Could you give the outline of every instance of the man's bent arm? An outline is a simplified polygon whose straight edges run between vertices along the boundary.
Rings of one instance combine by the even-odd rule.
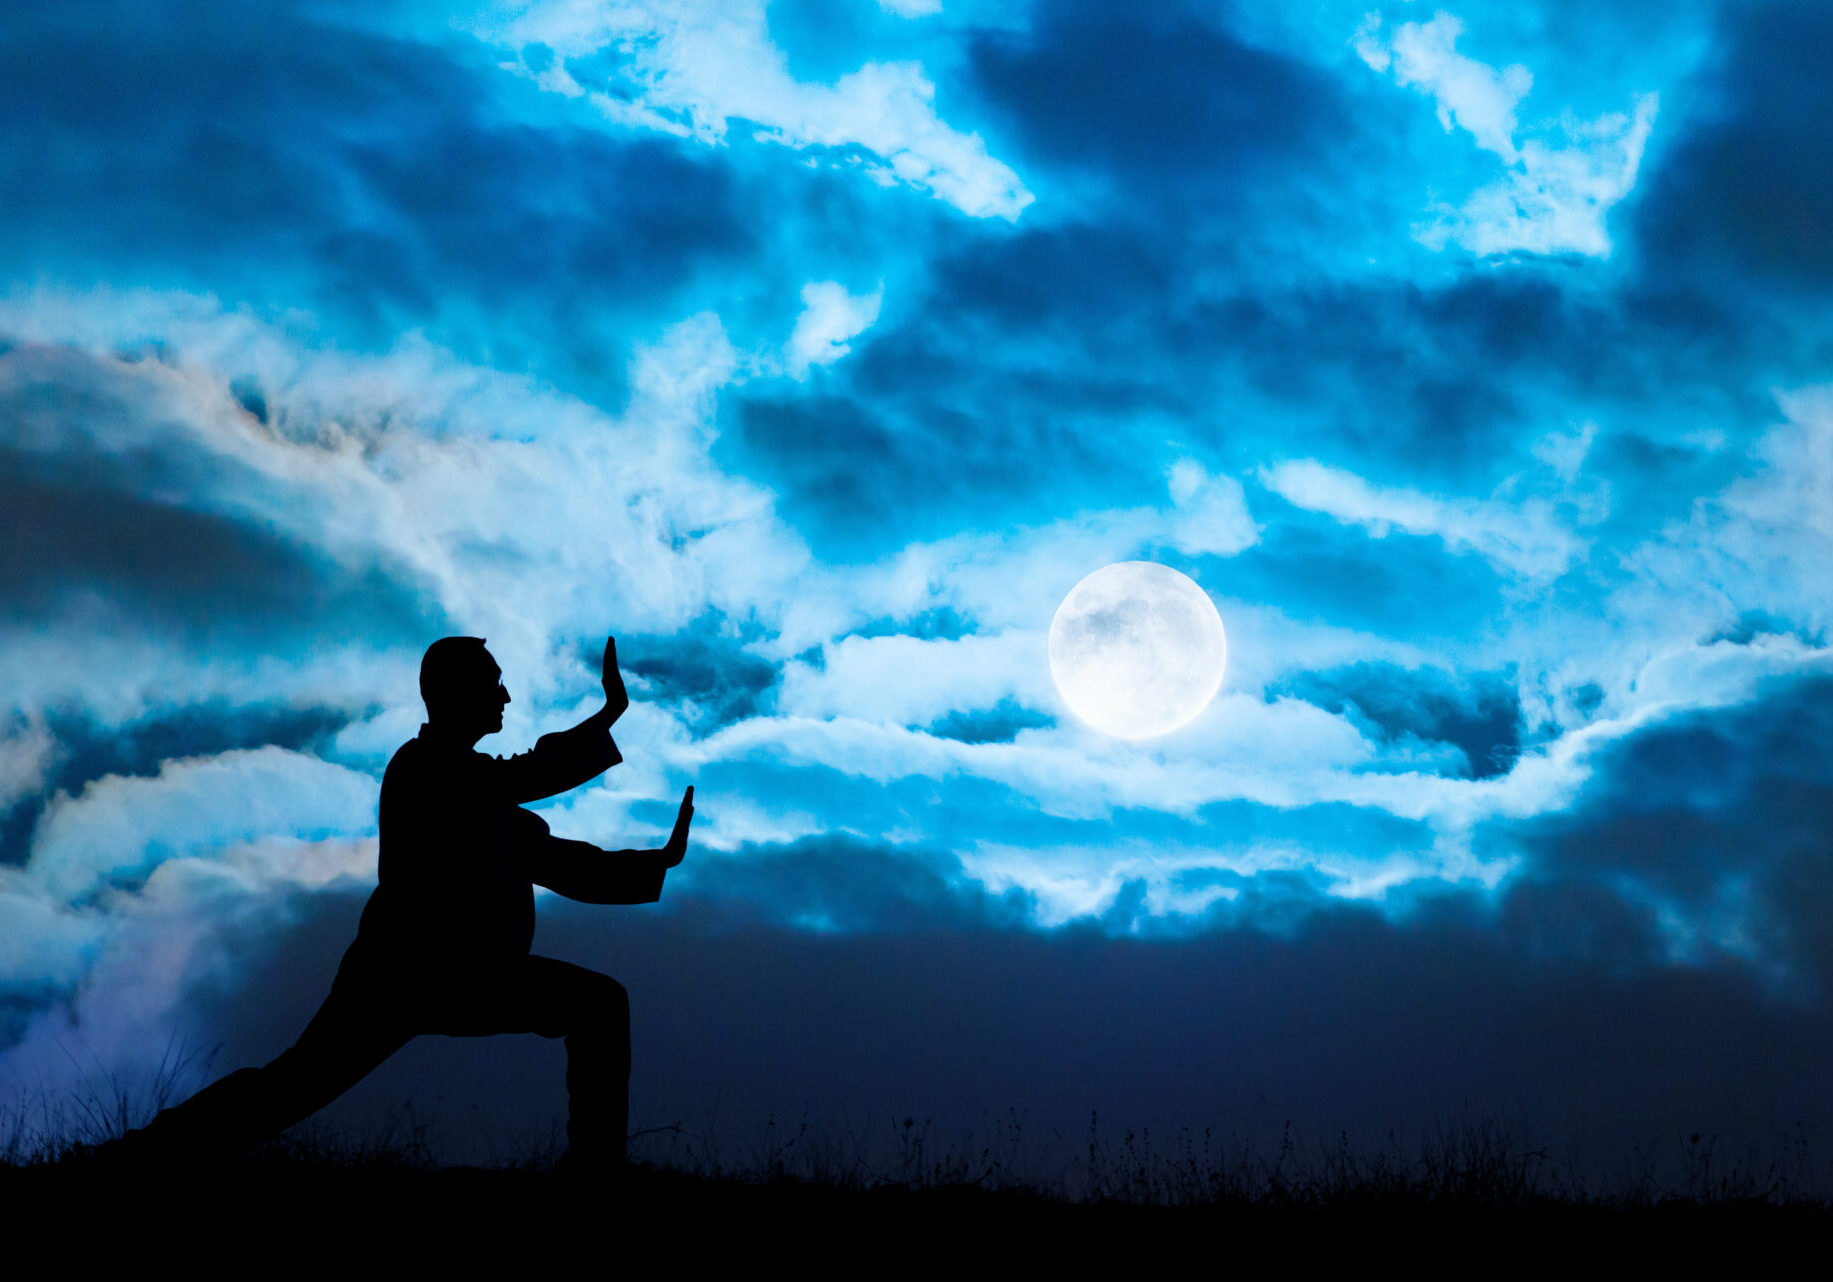
[[[491,758],[485,768],[501,800],[518,805],[550,797],[583,785],[623,759],[609,733],[610,719],[603,708],[573,728],[542,736],[531,751],[508,758]]]
[[[572,729],[543,736],[532,751],[506,759],[496,758],[490,770],[502,799],[518,805],[550,797],[582,785],[622,759],[610,737],[610,728],[630,705],[617,660],[614,638],[607,638],[602,661],[601,683],[605,693],[605,705]]]

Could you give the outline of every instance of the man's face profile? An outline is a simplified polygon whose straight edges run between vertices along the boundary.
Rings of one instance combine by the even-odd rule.
[[[483,654],[484,664],[479,673],[479,719],[490,722],[489,734],[503,729],[503,710],[511,700],[510,696],[501,679],[502,673],[486,650]]]
[[[512,700],[502,681],[501,669],[483,645],[468,638],[453,638],[430,647],[423,669],[423,692],[431,725],[476,739],[503,729],[503,708]]]

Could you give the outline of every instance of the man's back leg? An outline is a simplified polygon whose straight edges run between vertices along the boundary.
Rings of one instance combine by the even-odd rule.
[[[132,1147],[145,1151],[201,1158],[236,1155],[311,1115],[359,1082],[411,1038],[410,1024],[374,1003],[356,978],[340,972],[337,984],[294,1045],[263,1067],[242,1069],[220,1079],[182,1104],[164,1110],[143,1129],[128,1136]]]

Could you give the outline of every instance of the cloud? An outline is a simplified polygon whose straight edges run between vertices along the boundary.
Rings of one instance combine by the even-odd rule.
[[[1231,476],[1212,476],[1196,461],[1182,458],[1173,464],[1169,472],[1170,494],[1177,513],[1170,542],[1184,552],[1198,555],[1233,556],[1254,545],[1262,531],[1249,514],[1242,485]]]
[[[1531,137],[1517,145],[1516,109],[1534,85],[1527,67],[1515,65],[1499,70],[1457,52],[1455,44],[1464,27],[1457,17],[1441,12],[1425,23],[1405,23],[1384,39],[1379,14],[1368,15],[1353,40],[1358,55],[1375,71],[1391,72],[1396,82],[1433,96],[1444,129],[1461,128],[1470,134],[1477,146],[1498,156],[1507,167],[1503,177],[1473,193],[1460,208],[1443,207],[1437,221],[1415,228],[1417,239],[1435,249],[1452,240],[1479,256],[1511,253],[1609,255],[1612,245],[1604,222],[1610,210],[1633,190],[1642,156],[1659,104],[1655,93],[1637,95],[1632,112],[1607,114],[1585,122],[1567,117],[1535,127],[1543,137]]]
[[[1559,523],[1543,502],[1530,499],[1517,505],[1469,500],[1447,500],[1409,489],[1376,486],[1349,472],[1307,459],[1279,463],[1260,472],[1262,484],[1296,506],[1327,514],[1340,521],[1361,526],[1377,539],[1396,529],[1408,534],[1440,538],[1451,552],[1475,551],[1501,570],[1533,579],[1560,575],[1584,550],[1584,544]]]
[[[960,712],[991,708],[1009,698],[1024,707],[1051,706],[1055,701],[1043,657],[1045,640],[1043,632],[1014,630],[997,633],[978,633],[951,640],[924,640],[908,636],[847,636],[823,647],[817,664],[793,661],[786,666],[779,706],[784,715],[854,717],[903,725],[920,725]]]
[[[800,291],[804,306],[786,347],[787,365],[792,377],[804,378],[812,366],[830,364],[850,352],[849,341],[868,329],[877,319],[883,295],[883,287],[869,295],[850,295],[838,281],[810,282]]]
[[[1276,693],[1294,696],[1325,709],[1367,719],[1372,738],[1413,739],[1423,744],[1451,744],[1464,757],[1462,772],[1479,779],[1506,774],[1521,751],[1524,726],[1520,700],[1512,685],[1498,674],[1474,674],[1422,667],[1411,669],[1392,663],[1362,661],[1337,668],[1296,668],[1275,686]],[[1455,766],[1442,772],[1459,773]]]
[[[1478,145],[1512,164],[1519,159],[1513,140],[1516,125],[1515,108],[1532,88],[1533,76],[1526,66],[1516,65],[1499,70],[1458,53],[1454,45],[1463,28],[1461,20],[1442,12],[1426,23],[1404,23],[1386,43],[1380,36],[1381,16],[1369,14],[1353,40],[1358,55],[1376,71],[1391,71],[1397,82],[1434,96],[1441,124],[1448,132],[1454,124],[1470,133]]]
[[[163,332],[163,360],[133,362],[102,352],[17,348],[2,358],[21,378],[107,391],[116,413],[77,415],[47,399],[23,419],[14,440],[47,457],[87,450],[120,472],[123,489],[153,484],[139,469],[157,468],[163,508],[224,514],[302,545],[346,574],[368,562],[416,586],[413,631],[460,630],[489,637],[508,666],[538,673],[559,637],[628,629],[677,628],[710,607],[742,615],[771,599],[769,583],[793,572],[806,555],[773,516],[767,493],[719,472],[710,459],[712,393],[736,373],[736,356],[716,318],[697,317],[672,327],[633,356],[630,406],[618,418],[525,380],[473,366],[412,339],[384,357],[353,357],[301,347],[278,330],[198,308],[196,300],[140,300],[147,310],[37,306],[27,297],[0,309],[0,321],[13,332],[99,343],[134,341],[149,327]],[[260,388],[267,421],[250,416],[233,394],[233,382]],[[262,584],[297,577],[255,567]]]
[[[535,121],[516,99],[542,96],[505,82],[482,44],[457,40],[437,15],[277,0],[241,22],[220,22],[208,0],[179,0],[152,26],[132,3],[102,2],[17,15],[0,56],[0,114],[17,122],[0,141],[0,201],[8,210],[0,273],[14,288],[34,282],[187,290],[292,321],[351,351],[383,351],[414,330],[465,359],[545,372],[580,390],[617,397],[624,347],[653,324],[655,307],[681,314],[697,308],[681,300],[708,274],[723,279],[753,257],[769,230],[745,216],[755,178],[680,140]],[[439,28],[422,40],[403,38],[402,28],[423,19]]]
[[[1245,213],[1277,208],[1277,216],[1311,227],[1315,209],[1302,195],[1304,176],[1335,171],[1361,124],[1336,81],[1316,66],[1230,32],[1225,24],[1185,12],[1066,1],[1037,7],[1023,29],[974,31],[970,48],[975,77],[1027,152],[1058,169],[1064,195],[1084,205],[1096,194],[1122,208],[1133,208],[1152,224],[1191,220],[1193,233],[1222,219],[1256,237],[1279,230]]]
[[[940,609],[953,610],[983,631],[1027,630],[1041,632],[1074,584],[1100,566],[1167,548],[1193,556],[1231,557],[1256,544],[1261,530],[1248,512],[1242,487],[1233,477],[1211,474],[1194,460],[1180,459],[1165,471],[1167,505],[1152,507],[1084,510],[1074,516],[1034,526],[1014,523],[998,531],[970,531],[933,541],[911,542],[872,563],[837,570],[845,583],[809,581],[801,609],[814,610],[833,592],[847,595],[845,610],[829,609],[805,626],[833,632],[852,623],[881,615],[907,620]],[[789,625],[793,612],[786,618],[785,647],[818,639]]]
[[[376,785],[372,777],[304,754],[269,747],[167,763],[155,778],[106,778],[90,784],[77,796],[54,799],[39,825],[29,866],[30,880],[59,903],[76,904],[109,884],[137,882],[167,859],[213,851],[278,832],[308,841],[373,832]]]
[[[929,191],[971,217],[1015,219],[1035,199],[1011,168],[989,155],[979,134],[958,132],[940,119],[935,108],[935,87],[919,63],[870,61],[828,86],[796,80],[768,33],[764,2],[663,4],[640,0],[605,5],[549,0],[477,12],[472,28],[480,36],[518,50],[518,61],[506,65],[536,79],[545,88],[586,100],[613,123],[721,143],[735,121],[750,123],[754,139],[808,151],[836,163],[856,165],[881,185],[903,184]],[[609,54],[583,84],[574,65],[550,62],[555,53],[564,61]]]
[[[1644,618],[1658,612],[1698,619],[1703,626],[1730,627],[1746,614],[1770,617],[1823,643],[1833,625],[1823,586],[1833,569],[1833,525],[1826,496],[1833,491],[1833,389],[1807,388],[1778,397],[1785,418],[1754,438],[1741,471],[1720,493],[1695,496],[1684,520],[1675,521],[1624,557],[1636,576],[1613,593],[1619,608]]]
[[[1190,816],[1216,804],[1310,813],[1317,828],[1236,850],[1211,866],[1247,879],[1309,865],[1335,893],[1380,894],[1432,879],[1493,884],[1507,860],[1472,851],[1466,835],[1488,819],[1546,814],[1584,786],[1593,749],[1700,701],[1744,699],[1762,676],[1816,661],[1807,651],[1726,644],[1626,662],[1583,731],[1523,746],[1507,771],[1480,764],[1481,699],[1436,718],[1396,714],[1371,696],[1319,706],[1267,684],[1305,662],[1420,661],[1404,640],[1302,623],[1262,604],[1229,615],[1237,649],[1273,649],[1198,724],[1145,752],[1123,752],[1056,718],[1054,694],[1027,653],[1064,591],[1091,568],[1155,548],[1197,557],[1245,555],[1262,537],[1237,480],[1173,453],[1157,506],[1086,510],[1052,523],[961,534],[859,564],[815,564],[775,520],[767,494],[728,477],[715,462],[719,396],[756,365],[710,316],[670,326],[632,362],[632,405],[617,417],[416,343],[380,359],[313,351],[275,330],[202,307],[145,301],[108,321],[53,300],[14,307],[14,330],[110,348],[149,329],[166,335],[160,360],[131,362],[93,350],[65,348],[55,378],[82,385],[98,368],[124,392],[122,418],[22,417],[26,441],[48,452],[82,431],[106,457],[131,457],[135,441],[160,440],[184,484],[167,501],[276,515],[301,545],[415,565],[454,614],[494,600],[481,629],[535,685],[512,736],[578,711],[558,693],[581,685],[590,624],[572,588],[607,552],[577,546],[575,530],[631,519],[645,532],[610,554],[646,573],[630,580],[656,604],[633,614],[663,652],[683,620],[706,629],[706,661],[656,662],[638,676],[663,696],[627,726],[632,768],[574,808],[593,830],[631,825],[637,801],[675,786],[670,772],[729,771],[727,787],[781,787],[783,820],[753,814],[720,841],[792,838],[832,830],[817,799],[829,772],[885,788],[871,823],[920,843],[948,829],[902,789],[924,780],[991,789],[998,807],[1074,822],[1137,823],[1152,813]],[[1530,579],[1567,569],[1584,545],[1537,507],[1515,508],[1518,485],[1487,501],[1437,499],[1421,491],[1382,488],[1314,462],[1269,469],[1268,487],[1353,523],[1429,535]],[[1334,807],[1422,826],[1405,847],[1326,856],[1317,842]],[[270,689],[259,678],[203,687],[237,699],[334,687],[349,670],[287,671]],[[1147,913],[1190,914],[1217,897],[1174,881],[1147,876]],[[357,692],[378,705],[412,702],[403,662],[362,672]],[[1546,464],[1562,487],[1583,476],[1595,445],[1552,442]],[[372,770],[403,730],[383,717],[354,759]],[[67,851],[66,819],[48,815],[33,845]],[[1813,450],[1778,434],[1776,474],[1798,466]],[[719,520],[735,521],[733,550],[698,560]],[[944,635],[919,635],[920,619],[954,618]],[[263,413],[250,412],[236,388],[259,388]],[[216,843],[253,840],[253,828],[206,838]],[[1130,878],[1097,874],[1093,883],[1119,892]],[[165,838],[130,837],[115,845],[155,849]],[[959,719],[974,715],[1001,722],[996,734]]]
[[[17,801],[40,790],[57,755],[57,745],[41,719],[15,713],[0,731],[0,812],[4,812]]]
[[[1651,276],[1664,281],[1685,280],[1714,297],[1749,302],[1769,296],[1788,303],[1817,296],[1833,276],[1833,240],[1822,233],[1833,217],[1833,156],[1824,144],[1823,122],[1833,108],[1833,97],[1819,52],[1833,37],[1833,14],[1824,5],[1784,1],[1714,8],[1719,26],[1700,42],[1714,54],[1686,88],[1692,99],[1711,106],[1684,120],[1685,129],[1664,152],[1632,214]],[[1775,343],[1800,332],[1801,319],[1791,305]]]
[[[0,915],[33,932],[20,938],[0,987],[9,1019],[0,1025],[0,1061],[10,1082],[27,1083],[54,1099],[90,1088],[84,1077],[94,1068],[127,1082],[156,1070],[177,1043],[194,1048],[211,1031],[197,1027],[195,1001],[211,989],[241,990],[250,961],[265,954],[312,902],[310,892],[373,882],[376,853],[374,839],[309,842],[279,837],[229,847],[206,857],[180,856],[161,863],[132,895],[116,895],[71,910],[37,893],[16,894],[0,883]],[[243,1020],[260,1018],[244,1008]]]
[[[1833,928],[1822,836],[1833,807],[1833,792],[1821,769],[1828,741],[1829,675],[1824,664],[1780,672],[1748,688],[1743,699],[1681,711],[1619,739],[1595,755],[1592,779],[1567,808],[1524,826],[1515,835],[1529,855],[1527,883],[1539,893],[1590,891],[1632,909],[1609,931],[1647,934],[1654,963],[1748,968],[1777,992],[1819,1001],[1833,977]],[[1567,941],[1574,946],[1610,948],[1610,940],[1578,936]]]

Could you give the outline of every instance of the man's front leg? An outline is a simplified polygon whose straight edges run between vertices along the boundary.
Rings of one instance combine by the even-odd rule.
[[[628,1090],[631,1059],[628,994],[621,984],[607,976],[596,975],[565,1041],[568,1059],[566,1081],[569,1099],[568,1150],[564,1164],[570,1169],[618,1173],[626,1167],[625,1145],[628,1133]]]

